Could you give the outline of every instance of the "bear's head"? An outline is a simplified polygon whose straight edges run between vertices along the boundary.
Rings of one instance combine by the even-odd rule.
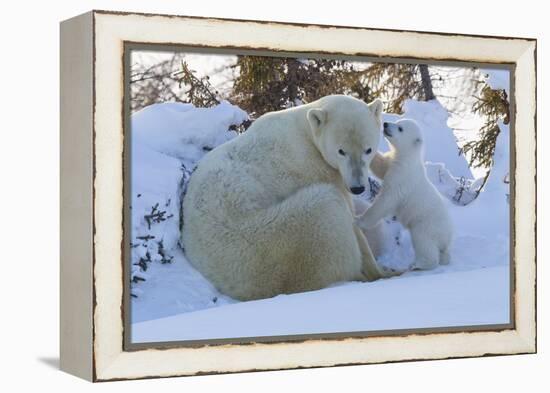
[[[423,140],[420,128],[414,120],[408,119],[402,119],[395,122],[383,122],[383,132],[386,139],[392,147],[395,150],[401,154],[406,154],[411,153],[416,155],[421,153]]]
[[[369,104],[349,96],[334,95],[325,97],[317,101],[307,113],[307,117],[313,137],[314,142],[326,162],[333,168],[338,170],[347,188],[354,194],[361,194],[368,183],[369,167],[371,161],[378,148],[380,137],[381,117],[383,104],[380,100],[376,100]]]

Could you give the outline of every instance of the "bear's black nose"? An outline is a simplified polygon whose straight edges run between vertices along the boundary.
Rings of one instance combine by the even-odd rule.
[[[386,122],[384,122],[383,125],[384,128],[387,128],[388,127],[388,123]]]
[[[365,187],[364,186],[360,186],[358,187],[351,187],[350,189],[353,194],[357,195],[361,194],[365,191]]]

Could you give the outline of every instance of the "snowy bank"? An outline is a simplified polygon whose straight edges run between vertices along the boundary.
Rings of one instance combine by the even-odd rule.
[[[509,270],[504,265],[475,271],[455,272],[446,275],[444,280],[441,274],[422,275],[382,280],[370,284],[350,283],[317,291],[288,295],[281,295],[273,298],[229,305],[214,309],[210,309],[134,324],[131,329],[133,342],[156,342],[161,341],[273,336],[385,330],[495,324],[506,324],[509,320],[509,307],[507,298],[509,283]]]

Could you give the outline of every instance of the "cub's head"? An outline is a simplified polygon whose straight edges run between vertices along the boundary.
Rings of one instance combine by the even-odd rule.
[[[347,96],[334,95],[325,97],[319,100],[314,107],[307,112],[307,117],[315,144],[328,164],[339,171],[349,191],[355,194],[362,194],[368,181],[369,165],[377,150],[380,138],[381,117],[383,103],[378,99],[367,105],[363,101]]]
[[[409,153],[407,152],[417,153],[421,152],[421,149],[423,142],[422,134],[420,128],[414,120],[407,119],[403,119],[396,122],[383,122],[383,132],[386,139],[395,150],[401,153]]]

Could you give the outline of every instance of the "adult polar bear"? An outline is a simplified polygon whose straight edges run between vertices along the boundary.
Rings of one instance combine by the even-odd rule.
[[[383,270],[379,268],[362,232],[355,224],[350,192],[361,193],[368,179],[369,164],[377,149],[380,138],[382,103],[378,100],[368,104],[349,96],[333,95],[302,106],[267,114],[256,120],[246,133],[215,149],[202,159],[192,176],[183,203],[183,219],[182,240],[188,260],[223,293],[240,300],[256,299],[323,288],[334,282],[355,280],[370,281],[384,276]]]

